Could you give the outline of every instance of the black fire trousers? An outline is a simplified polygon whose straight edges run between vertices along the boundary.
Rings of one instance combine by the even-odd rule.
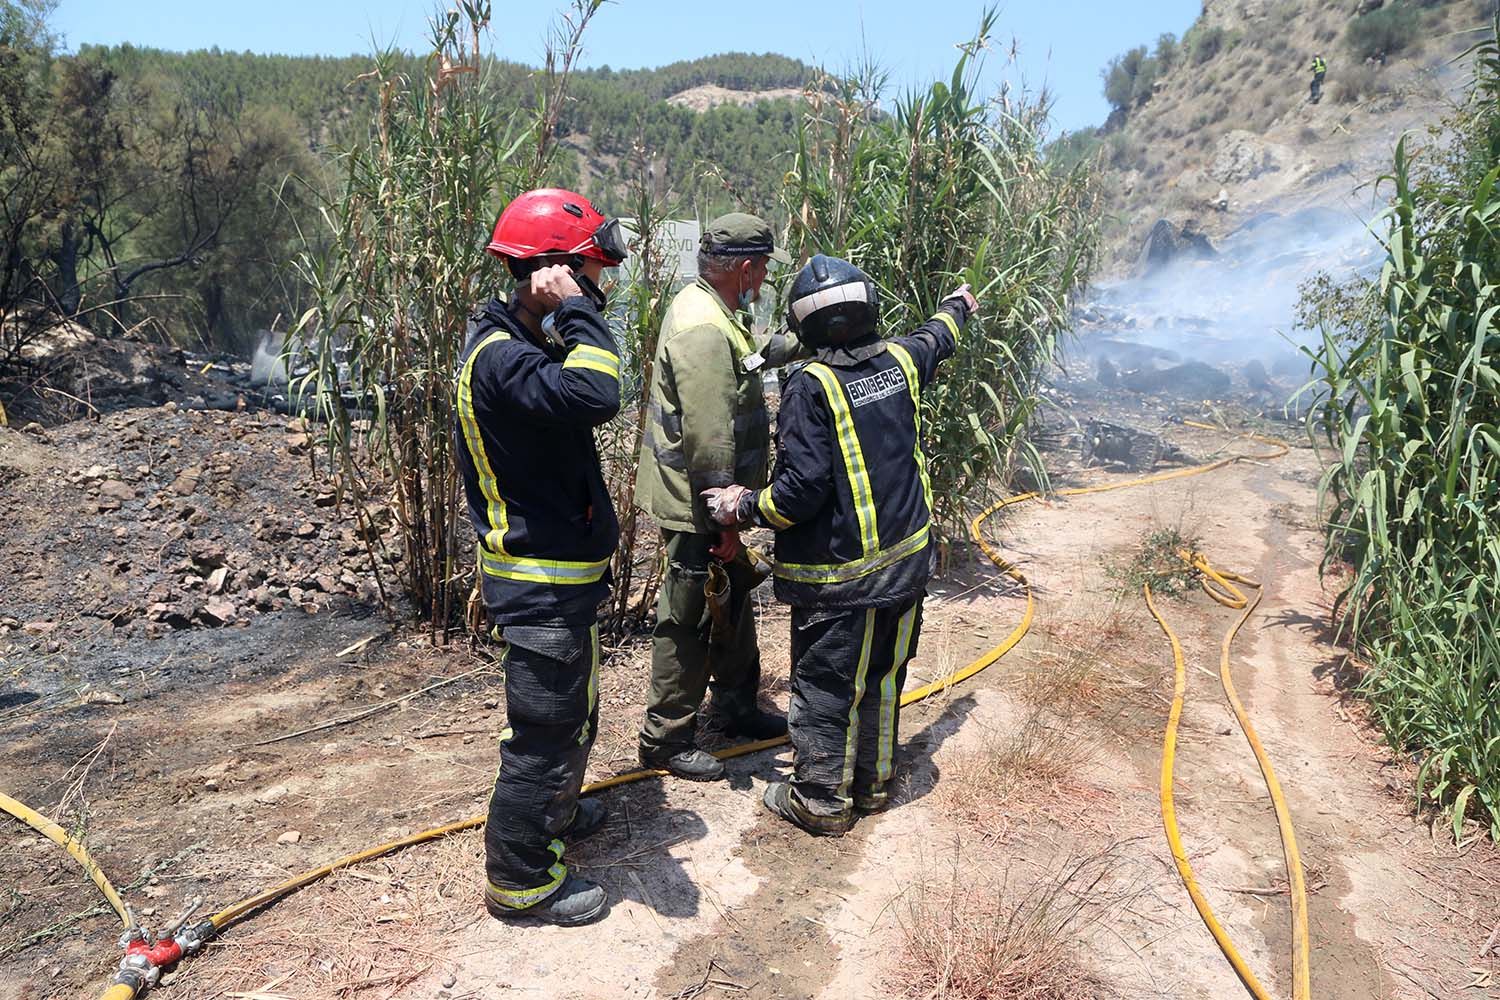
[[[574,819],[588,755],[598,728],[597,696],[600,658],[597,626],[508,625],[503,629],[506,709],[510,726],[501,734],[500,760],[485,827],[486,868],[488,897],[505,906],[521,910],[547,899],[567,877],[562,836]]]
[[[891,607],[847,610],[792,609],[790,735],[794,751],[793,793],[807,812],[827,816],[848,815],[856,799],[865,807],[879,808],[887,798],[899,726],[900,698],[909,660],[916,652],[921,625],[921,595],[905,604]]]

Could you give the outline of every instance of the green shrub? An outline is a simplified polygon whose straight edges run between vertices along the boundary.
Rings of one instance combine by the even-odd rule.
[[[1101,72],[1103,83],[1103,94],[1112,107],[1118,110],[1126,111],[1144,104],[1151,99],[1155,82],[1164,70],[1163,65],[1156,57],[1149,55],[1145,46],[1138,46],[1114,58]]]
[[[1048,164],[1056,169],[1070,170],[1079,165],[1090,163],[1100,155],[1105,146],[1105,138],[1101,135],[1098,127],[1090,126],[1075,131],[1066,133],[1046,145],[1045,154]]]
[[[1202,65],[1217,55],[1227,47],[1228,34],[1223,27],[1216,26],[1196,28],[1185,38],[1185,44],[1189,45],[1193,64]]]
[[[1169,32],[1161,34],[1158,38],[1153,55],[1162,74],[1169,72],[1177,63],[1181,53],[1181,49],[1175,34]]]
[[[1358,60],[1374,59],[1381,61],[1401,51],[1416,40],[1421,27],[1421,13],[1416,7],[1401,0],[1353,18],[1345,31],[1346,45]]]

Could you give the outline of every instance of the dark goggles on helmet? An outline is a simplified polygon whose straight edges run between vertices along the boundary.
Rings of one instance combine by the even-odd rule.
[[[601,252],[617,263],[625,260],[628,255],[628,251],[624,235],[624,231],[618,219],[609,218],[593,233],[593,242]]]

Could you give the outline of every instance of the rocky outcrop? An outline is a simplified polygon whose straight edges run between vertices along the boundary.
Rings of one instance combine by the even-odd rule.
[[[1197,230],[1191,222],[1185,223],[1180,227],[1167,219],[1161,219],[1153,226],[1144,242],[1134,268],[1135,276],[1142,277],[1155,273],[1170,264],[1182,260],[1206,260],[1215,258],[1217,253],[1207,237]]]
[[[726,104],[748,106],[761,102],[784,100],[801,100],[804,92],[801,88],[777,88],[755,91],[735,90],[712,84],[705,84],[674,94],[666,99],[668,104],[701,113]]]
[[[1208,176],[1221,185],[1241,184],[1281,168],[1280,158],[1273,146],[1250,132],[1243,130],[1232,130],[1219,140],[1214,157],[1207,170]]]

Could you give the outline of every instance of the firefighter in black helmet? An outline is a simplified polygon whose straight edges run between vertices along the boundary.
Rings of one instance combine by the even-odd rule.
[[[878,334],[879,294],[870,278],[848,261],[817,255],[801,270],[790,291],[788,324],[816,359],[789,376],[778,416],[776,468],[770,486],[756,491],[739,485],[704,491],[716,521],[727,526],[758,523],[776,530],[775,595],[792,607],[792,686],[789,719],[794,755],[794,780],[770,784],[764,798],[767,808],[813,834],[842,835],[858,813],[876,812],[887,806],[906,665],[916,650],[921,624],[921,604],[930,571],[931,490],[920,440],[920,397],[940,362],[954,353],[961,328],[978,305],[967,284],[942,300],[935,315],[910,335],[884,340]]]

